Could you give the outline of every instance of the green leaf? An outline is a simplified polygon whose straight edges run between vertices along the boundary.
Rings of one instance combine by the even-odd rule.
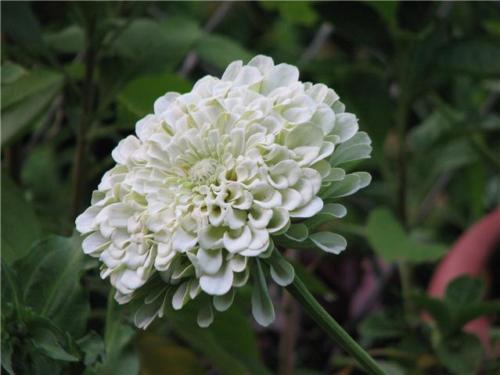
[[[428,312],[434,319],[437,323],[441,330],[441,331],[446,332],[452,330],[453,327],[452,316],[445,302],[439,299],[433,298],[423,293],[417,293],[410,297],[411,299],[416,306]]]
[[[466,305],[461,308],[455,312],[455,322],[458,327],[462,327],[470,321],[482,316],[493,315],[500,313],[500,301],[489,301],[485,302],[475,303],[471,305]]]
[[[441,245],[433,244],[425,244],[419,243],[409,237],[405,232],[400,224],[392,214],[391,212],[385,209],[377,209],[372,211],[368,219],[367,228],[367,237],[370,244],[374,251],[385,260],[391,262],[399,260],[404,260],[416,263],[435,260],[441,257],[446,252],[446,247]]]
[[[32,71],[9,84],[2,85],[2,102],[1,107],[2,111],[10,106],[41,92],[45,92],[49,89],[55,86],[60,86],[62,82],[62,76],[56,72],[44,69],[38,69]]]
[[[199,40],[195,48],[201,59],[221,69],[223,69],[233,61],[238,60],[249,61],[253,56],[253,54],[232,40],[224,36],[213,34],[206,35]]]
[[[178,92],[183,93],[189,91],[191,87],[190,82],[174,74],[163,74],[159,75],[152,75],[144,76],[129,82],[124,88],[118,97],[119,102],[131,112],[139,117],[142,117],[153,112],[153,105],[156,99],[168,92]]]
[[[48,357],[58,360],[67,361],[79,361],[78,357],[68,351],[69,347],[67,339],[60,330],[49,321],[44,319],[36,318],[29,322],[29,330],[31,339],[35,347]]]
[[[452,308],[459,308],[476,303],[482,300],[484,296],[484,286],[481,280],[467,276],[456,277],[447,287],[445,295],[445,299],[448,305]]]
[[[22,133],[32,122],[51,102],[61,89],[63,80],[61,75],[50,71],[42,70],[38,70],[30,73],[7,85],[2,85],[2,103],[2,146],[6,143]]]
[[[25,2],[5,2],[2,7],[2,33],[6,33],[13,40],[24,47],[24,52],[28,54],[45,54],[43,39],[40,37],[42,36],[40,25],[33,12],[29,3]]]
[[[80,277],[83,272],[84,260],[84,255],[80,247],[80,243],[74,239],[59,237],[52,237],[37,244],[28,255],[17,262],[14,267],[21,279],[24,299],[34,311],[49,319],[62,329],[77,337],[81,336],[85,330],[90,309],[87,294],[80,284]]]
[[[118,37],[110,50],[114,52],[123,58],[134,61],[133,65],[138,70],[143,70],[149,72],[163,72],[167,69],[171,69],[175,68],[194,43],[199,39],[202,33],[198,26],[189,19],[177,17],[170,17],[163,23],[146,18],[141,18],[133,20]]]
[[[83,361],[85,366],[88,367],[96,363],[97,362],[102,361],[105,355],[105,346],[102,337],[93,331],[91,331],[83,337],[78,340],[77,343],[79,347],[84,354],[84,359]]]
[[[1,223],[2,235],[1,240],[2,254],[2,258],[7,264],[11,264],[16,260],[21,258],[27,254],[35,241],[39,239],[41,234],[38,221],[30,204],[26,202],[23,196],[23,192],[4,174],[2,174],[1,188],[1,205],[2,219]]]
[[[436,353],[439,359],[452,374],[463,375],[476,374],[479,367],[483,356],[483,349],[479,340],[476,336],[462,332],[452,337],[448,337],[439,343],[436,348]]]
[[[401,337],[405,335],[406,330],[404,322],[393,316],[389,316],[386,312],[383,311],[377,312],[370,315],[365,319],[364,319],[359,328],[363,338],[374,340],[388,339]]]
[[[492,42],[485,40],[466,40],[456,42],[446,47],[441,50],[436,61],[436,65],[443,72],[447,74],[452,74],[463,73],[481,77],[488,76],[494,76],[500,74],[500,64],[497,63],[500,61],[500,47],[498,43]]]
[[[1,71],[1,79],[2,85],[11,84],[15,81],[19,79],[27,73],[25,69],[20,65],[8,61],[2,64]]]
[[[84,31],[80,26],[76,25],[72,25],[57,32],[48,33],[44,35],[44,39],[47,45],[51,47],[58,52],[63,53],[77,53],[84,50],[84,42],[85,38]]]
[[[262,363],[260,359],[254,330],[252,328],[247,317],[239,310],[236,303],[228,310],[217,315],[213,323],[207,328],[201,328],[195,323],[199,305],[196,300],[186,306],[180,311],[175,311],[169,305],[166,312],[167,320],[177,334],[194,349],[205,356],[224,374],[241,374],[245,373],[268,374],[269,372]],[[202,301],[199,303],[208,303],[208,301]]]
[[[347,247],[347,242],[344,237],[338,234],[330,232],[318,232],[309,236],[309,238],[317,247],[326,252],[335,254],[339,254]]]
[[[312,3],[304,1],[285,2],[275,1],[260,1],[260,5],[264,8],[268,10],[277,10],[282,18],[288,21],[293,24],[308,26],[312,26],[316,22],[319,17],[314,8]]]

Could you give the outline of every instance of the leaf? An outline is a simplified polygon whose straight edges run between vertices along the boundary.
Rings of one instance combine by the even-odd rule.
[[[12,105],[26,99],[31,96],[41,92],[44,92],[54,86],[58,86],[62,83],[62,79],[61,75],[53,71],[42,69],[38,69],[32,71],[9,84],[2,85],[2,102],[1,107],[2,111]]]
[[[434,319],[437,323],[440,328],[442,332],[451,331],[453,323],[451,314],[445,302],[439,299],[433,298],[423,293],[417,293],[413,295],[412,294],[411,299],[416,306],[428,312]]]
[[[421,262],[430,261],[440,258],[446,252],[446,247],[441,245],[433,244],[421,244],[410,238],[405,232],[402,227],[390,211],[383,209],[377,209],[372,211],[368,219],[367,227],[366,231],[368,240],[375,252],[385,260],[391,262],[399,260],[404,260],[417,263]]]
[[[25,69],[20,65],[7,61],[1,66],[1,79],[2,85],[10,84],[19,79],[27,73]]]
[[[36,318],[28,323],[30,336],[34,346],[47,356],[56,360],[69,361],[77,361],[80,359],[73,354],[69,353],[67,338],[61,331],[48,320],[40,318]]]
[[[122,58],[133,61],[136,70],[141,70],[149,72],[163,72],[167,69],[172,69],[177,66],[186,53],[202,34],[198,26],[189,19],[178,17],[170,17],[163,23],[146,18],[141,18],[133,20],[118,37],[110,50],[117,54]]]
[[[476,374],[479,367],[483,356],[483,349],[479,340],[476,336],[462,332],[458,334],[442,340],[436,347],[436,353],[439,359],[452,374],[462,375]]]
[[[458,327],[462,327],[468,322],[477,318],[481,316],[494,315],[500,313],[500,301],[489,301],[485,302],[475,303],[471,305],[465,305],[457,311],[455,313],[455,322]]]
[[[2,101],[2,145],[6,144],[16,136],[20,135],[25,129],[49,104],[59,92],[62,86],[62,76],[54,72],[43,70],[38,70],[26,75],[8,85],[2,85],[2,98],[6,98]]]
[[[213,34],[203,36],[199,41],[198,41],[195,48],[201,59],[221,69],[223,69],[233,61],[238,60],[249,61],[254,55],[232,40],[224,36]]]
[[[31,250],[27,256],[19,260],[14,266],[21,279],[24,300],[32,307],[34,311],[49,319],[62,329],[77,337],[81,336],[85,330],[90,309],[87,294],[80,284],[80,277],[83,272],[84,260],[84,255],[80,248],[80,244],[74,239],[59,237],[52,237],[38,243]]]
[[[180,311],[174,311],[169,305],[166,312],[167,320],[177,334],[198,352],[202,354],[208,359],[224,374],[247,373],[269,374],[269,373],[260,360],[254,331],[250,325],[247,317],[243,315],[236,305],[241,305],[236,303],[228,310],[218,314],[211,326],[207,328],[201,328],[195,323],[200,303],[207,303],[207,301],[192,301]]]
[[[48,46],[52,47],[56,51],[62,53],[77,53],[84,50],[84,40],[85,39],[84,30],[80,26],[76,25],[72,25],[57,32],[45,34],[43,38]]]
[[[25,201],[22,191],[4,174],[2,174],[1,188],[1,205],[2,219],[1,223],[2,235],[1,240],[2,254],[2,258],[7,264],[11,264],[16,260],[21,258],[27,254],[35,241],[39,239],[41,234],[39,224],[33,209],[30,204]]]
[[[153,112],[153,104],[155,100],[166,93],[171,91],[183,93],[190,90],[191,84],[185,79],[174,74],[163,74],[159,75],[152,75],[144,76],[129,82],[118,96],[118,101],[136,116],[141,117]]]
[[[93,331],[91,331],[77,341],[78,346],[84,354],[83,364],[87,367],[89,367],[100,361],[102,361],[105,356],[105,346],[102,337]]]
[[[2,33],[4,32],[15,41],[24,47],[25,54],[45,54],[44,48],[45,46],[41,37],[42,36],[40,25],[37,19],[36,19],[29,3],[19,2],[6,2],[2,8]]]
[[[318,15],[314,9],[313,4],[305,1],[284,2],[276,1],[260,1],[260,5],[264,8],[268,10],[277,10],[282,18],[288,21],[293,24],[308,26],[315,24],[318,18]]]
[[[309,239],[318,247],[322,250],[327,252],[339,255],[346,248],[347,242],[344,237],[338,234],[329,232],[318,232],[309,236]]]
[[[484,286],[481,280],[465,275],[454,279],[447,287],[445,295],[445,302],[452,308],[459,308],[476,303],[482,300],[484,296]]]
[[[384,310],[380,312],[376,312],[370,315],[365,319],[364,319],[359,328],[363,338],[373,340],[396,338],[404,336],[406,331],[405,324],[396,317],[388,315]]]
[[[500,66],[497,61],[500,61],[500,46],[496,43],[485,40],[476,39],[478,40],[466,40],[454,42],[441,50],[436,61],[437,67],[446,74],[452,74],[463,73],[481,77],[494,76],[500,74]]]

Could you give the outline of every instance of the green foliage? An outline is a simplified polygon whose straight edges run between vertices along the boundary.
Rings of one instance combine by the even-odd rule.
[[[24,198],[22,192],[7,176],[2,175],[1,188],[2,197],[1,202],[2,220],[1,224],[2,236],[1,240],[2,254],[2,261],[11,264],[16,260],[21,258],[28,253],[32,244],[41,237],[40,227],[32,207]]]
[[[438,259],[445,253],[446,247],[442,245],[419,243],[405,233],[402,227],[391,213],[391,212],[385,209],[377,209],[372,211],[368,219],[366,230],[368,240],[376,253],[381,257],[387,261],[393,261],[402,260],[415,263],[431,261]]]
[[[278,355],[279,340],[295,328],[298,335],[295,358],[298,373],[350,372],[355,364],[347,357],[326,358],[332,350],[327,337],[313,328],[305,317],[293,325],[276,286],[265,285],[263,275],[269,271],[274,281],[284,286],[295,273],[341,322],[358,329],[362,343],[371,348],[386,373],[436,373],[469,374],[496,368],[475,337],[463,331],[464,324],[480,316],[499,314],[498,290],[486,291],[480,280],[464,277],[454,280],[441,300],[419,292],[443,255],[460,234],[500,204],[500,120],[498,95],[500,91],[500,12],[494,4],[477,2],[427,3],[397,2],[264,2],[232,4],[175,2],[140,3],[2,3],[2,124],[2,371],[11,374],[139,374],[190,372],[258,373],[276,372],[284,358]],[[333,169],[320,193],[325,205],[316,217],[296,222],[274,239],[277,248],[297,249],[292,263],[273,255],[262,262],[253,276],[261,285],[252,292],[242,288],[232,309],[223,313],[208,330],[196,325],[197,306],[189,306],[180,313],[167,306],[167,316],[147,332],[137,334],[130,309],[117,306],[107,282],[100,279],[97,262],[82,254],[78,241],[70,236],[74,228],[73,207],[84,208],[103,173],[112,166],[111,151],[120,139],[133,132],[135,122],[153,110],[154,100],[168,91],[188,92],[193,82],[206,74],[218,75],[233,60],[247,61],[256,53],[270,54],[276,61],[299,65],[302,81],[321,82],[335,89],[348,111],[357,115],[361,132],[338,148],[330,163]],[[396,273],[389,272],[399,262],[409,263],[414,275],[409,296],[402,296]],[[260,301],[258,314],[266,324],[275,313],[276,323],[256,335],[247,315],[251,297]],[[75,194],[74,180],[77,137],[84,144],[83,193]],[[352,172],[358,158],[369,173]],[[353,312],[364,295],[367,299],[358,314]],[[89,45],[95,53],[91,67],[87,58]],[[85,111],[84,137],[77,134]],[[498,268],[498,260],[491,258],[490,270]],[[350,195],[370,184],[364,194]],[[421,310],[431,316],[431,320],[422,320]],[[340,258],[323,252],[339,253],[347,246]]]

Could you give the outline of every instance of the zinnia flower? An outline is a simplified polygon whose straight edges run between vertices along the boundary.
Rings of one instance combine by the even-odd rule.
[[[359,131],[356,116],[346,112],[336,93],[325,85],[300,82],[298,68],[287,64],[275,64],[270,57],[256,56],[245,66],[240,60],[230,64],[220,79],[210,76],[200,79],[188,94],[168,93],[156,100],[153,113],[140,120],[136,126],[136,134],[123,139],[111,155],[117,164],[104,175],[92,197],[91,206],[75,220],[77,229],[84,236],[83,251],[102,261],[101,276],[109,278],[116,291],[116,300],[122,303],[140,299],[142,306],[136,314],[136,325],[145,327],[163,313],[166,303],[171,303],[174,309],[180,309],[189,301],[200,297],[207,300],[198,314],[198,324],[207,327],[213,320],[212,304],[219,312],[227,309],[233,301],[235,289],[251,282],[253,286],[252,310],[258,322],[266,326],[274,319],[274,311],[268,296],[264,270],[269,269],[271,277],[282,286],[293,281],[293,268],[273,250],[275,242],[281,240],[338,253],[346,247],[346,241],[337,234],[322,232],[309,235],[308,231],[318,219],[306,221],[316,215],[344,216],[346,209],[337,203],[326,203],[337,197],[348,195],[369,184],[370,176],[364,172],[347,174],[339,165],[369,156],[371,150],[369,136]]]

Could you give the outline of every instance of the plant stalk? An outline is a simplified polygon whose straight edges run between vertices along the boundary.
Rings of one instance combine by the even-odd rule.
[[[384,375],[383,371],[372,357],[344,330],[329,314],[318,302],[296,274],[293,283],[287,286],[287,290],[298,300],[304,309],[315,322],[335,341],[348,353],[354,357],[365,370],[367,373],[375,375]]]

